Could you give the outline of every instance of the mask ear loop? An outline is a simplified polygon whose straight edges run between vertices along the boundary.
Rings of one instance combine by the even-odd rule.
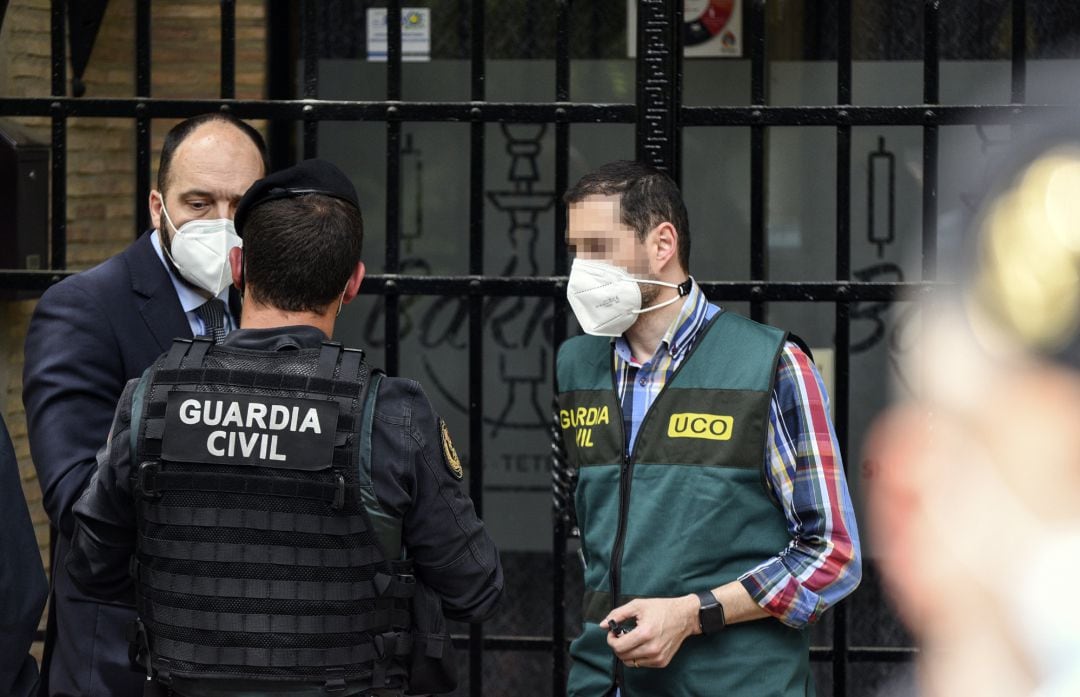
[[[677,296],[660,304],[632,311],[638,315],[663,308],[676,302],[690,293],[693,286],[693,278],[689,276],[686,281],[677,285],[662,282],[634,279],[639,283],[646,283],[671,287],[675,287],[677,291]]]
[[[162,251],[176,270],[181,268],[171,253],[171,242],[169,238],[167,229],[165,229],[163,238],[159,239]],[[162,212],[167,223],[178,234],[179,230],[171,220],[166,208],[163,195],[159,194],[161,200]],[[162,232],[159,228],[159,236]]]
[[[336,319],[340,314],[342,310],[344,295],[347,291],[348,287],[348,281],[339,298],[339,304],[335,316]]]
[[[161,200],[162,213],[164,214],[165,219],[169,226],[173,227],[174,230],[178,232],[178,229],[175,225],[171,220],[171,217],[168,213],[165,204],[163,195],[159,193]]]

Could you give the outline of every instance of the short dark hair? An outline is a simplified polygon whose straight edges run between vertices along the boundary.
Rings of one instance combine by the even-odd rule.
[[[638,161],[619,160],[606,164],[587,174],[565,193],[563,200],[566,205],[580,202],[589,196],[600,195],[620,195],[621,222],[635,230],[639,241],[644,241],[651,229],[664,222],[672,223],[677,232],[678,258],[684,270],[689,272],[690,248],[690,231],[687,211],[679,188],[669,176],[659,169]]]
[[[185,119],[171,128],[165,138],[161,153],[157,179],[157,189],[164,194],[176,149],[197,129],[203,125],[214,122],[221,122],[234,126],[247,136],[256,147],[261,157],[264,173],[269,171],[268,153],[266,143],[259,131],[245,122],[226,112],[212,112]]]
[[[361,257],[363,234],[363,222],[360,210],[343,200],[319,194],[304,195],[268,201],[251,210],[245,225],[243,250],[245,291],[257,302],[290,312],[320,312],[340,295]]]

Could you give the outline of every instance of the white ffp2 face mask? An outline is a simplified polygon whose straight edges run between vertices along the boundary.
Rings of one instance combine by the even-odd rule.
[[[165,219],[176,232],[169,245],[162,241],[162,248],[185,280],[215,296],[232,283],[231,270],[228,259],[229,251],[234,247],[242,247],[242,239],[236,234],[233,221],[228,219],[192,220],[178,228],[173,224],[162,200],[162,211]]]
[[[573,262],[568,280],[567,295],[570,306],[583,330],[590,335],[616,337],[621,335],[634,324],[640,314],[656,310],[676,302],[688,293],[692,285],[688,282],[681,285],[658,281],[635,278],[624,269],[606,262],[576,258]],[[659,285],[678,289],[679,293],[676,297],[657,305],[642,309],[642,299],[639,284]]]

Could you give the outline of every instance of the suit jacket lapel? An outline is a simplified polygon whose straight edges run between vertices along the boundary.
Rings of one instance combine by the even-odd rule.
[[[139,305],[140,313],[162,351],[168,349],[175,337],[192,338],[191,330],[168,273],[153,247],[149,230],[125,251],[126,260],[130,271],[133,291],[144,299]]]

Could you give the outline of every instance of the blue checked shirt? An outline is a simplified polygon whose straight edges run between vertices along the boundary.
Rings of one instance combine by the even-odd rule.
[[[792,541],[785,547],[738,578],[754,600],[767,612],[789,626],[801,627],[818,620],[823,612],[855,589],[861,578],[860,546],[854,513],[829,412],[828,397],[817,369],[802,350],[789,341],[781,351],[772,396],[765,459],[769,490],[782,507]],[[640,427],[649,408],[680,365],[709,321],[723,309],[708,302],[696,282],[650,360],[642,364],[635,362],[625,336],[614,340],[614,359],[618,391],[628,438],[627,451],[631,453]]]

